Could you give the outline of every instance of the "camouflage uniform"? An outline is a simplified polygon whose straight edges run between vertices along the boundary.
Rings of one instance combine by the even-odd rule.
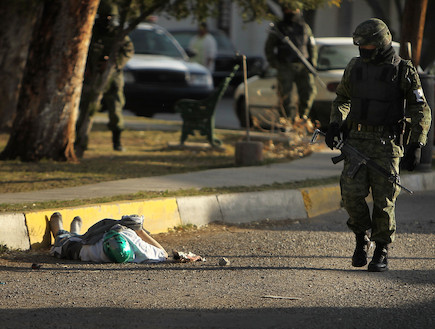
[[[390,39],[388,51],[392,54],[380,62],[365,61],[360,57],[352,59],[345,70],[343,77],[336,91],[337,95],[333,103],[330,119],[330,125],[339,124],[347,137],[346,141],[362,153],[368,156],[385,169],[393,174],[398,174],[400,158],[404,155],[404,147],[400,141],[403,127],[400,123],[404,116],[410,118],[411,126],[410,143],[416,143],[425,144],[431,120],[430,109],[424,97],[417,71],[410,61],[404,60],[394,54]],[[396,227],[395,218],[395,204],[400,188],[375,171],[362,165],[353,180],[344,174],[348,170],[350,163],[349,159],[345,159],[344,169],[340,181],[343,204],[349,215],[347,226],[357,235],[364,235],[366,231],[371,230],[371,240],[377,244],[385,246],[394,241]],[[373,211],[371,216],[365,199],[368,195],[371,188],[373,199]],[[406,100],[406,114],[403,106]]]
[[[265,45],[265,54],[268,61],[271,66],[277,69],[278,90],[278,96],[287,116],[294,119],[296,115],[295,106],[292,106],[292,92],[293,84],[296,83],[299,99],[298,113],[301,118],[307,118],[311,109],[313,102],[317,92],[315,84],[314,77],[300,60],[294,51],[275,34],[270,33]],[[284,14],[284,19],[276,24],[277,29],[291,40],[304,56],[313,66],[317,66],[317,50],[312,32],[309,26],[300,14],[295,14],[291,18],[287,18]]]
[[[88,54],[86,71],[81,101],[81,107],[88,106],[89,116],[93,116],[98,111],[108,111],[109,119],[108,127],[112,132],[114,136],[114,148],[117,141],[120,144],[119,138],[121,131],[124,130],[124,124],[122,112],[125,104],[123,68],[134,53],[134,49],[133,44],[128,36],[126,36],[116,58],[116,66],[106,85],[101,103],[96,106],[89,107],[89,99],[92,99],[93,88],[92,83],[86,78],[101,74],[104,70],[109,56],[117,37],[118,32],[117,27],[118,10],[116,5],[107,0],[103,0],[99,7],[94,27]]]

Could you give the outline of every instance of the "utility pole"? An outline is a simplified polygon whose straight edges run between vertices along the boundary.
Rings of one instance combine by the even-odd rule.
[[[400,57],[407,59],[412,59],[413,64],[417,67],[420,62],[421,51],[423,36],[425,21],[428,0],[406,0],[404,10],[402,23],[401,40]],[[410,55],[408,52],[408,48],[406,45],[409,41],[412,49]]]

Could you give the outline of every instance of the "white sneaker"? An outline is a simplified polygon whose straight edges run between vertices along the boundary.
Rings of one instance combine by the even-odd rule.
[[[80,234],[81,229],[82,225],[82,219],[78,216],[76,216],[71,223],[70,228],[70,233],[79,234]]]
[[[63,230],[63,223],[61,214],[58,212],[56,212],[52,214],[50,218],[50,228],[54,238],[56,238],[57,234],[60,231],[58,230]]]

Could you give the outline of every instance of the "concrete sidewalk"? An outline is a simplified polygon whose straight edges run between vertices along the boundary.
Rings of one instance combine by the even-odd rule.
[[[142,191],[174,191],[182,189],[194,189],[241,186],[257,186],[278,183],[284,183],[331,177],[340,175],[342,165],[333,165],[330,158],[338,153],[330,151],[315,153],[307,157],[286,163],[272,164],[264,166],[239,167],[208,170],[188,173],[139,178],[135,178],[112,181],[67,188],[60,188],[31,192],[9,193],[0,194],[0,204],[25,203],[82,199],[88,199],[102,197],[107,197],[134,193]]]

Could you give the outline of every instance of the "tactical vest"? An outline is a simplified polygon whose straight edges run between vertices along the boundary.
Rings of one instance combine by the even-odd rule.
[[[398,123],[404,116],[404,95],[400,88],[401,64],[401,58],[395,57],[392,64],[375,65],[363,62],[359,57],[351,71],[350,77],[351,85],[351,106],[348,120],[354,123],[373,126],[392,126]]]
[[[304,23],[294,23],[290,25],[283,22],[278,23],[278,28],[282,34],[288,37],[295,45],[300,51],[304,57],[308,59],[309,55],[307,45],[309,41],[307,30]],[[277,48],[277,57],[280,62],[284,63],[288,63],[299,62],[300,60],[295,52],[290,48],[288,44],[284,42],[280,42]]]

